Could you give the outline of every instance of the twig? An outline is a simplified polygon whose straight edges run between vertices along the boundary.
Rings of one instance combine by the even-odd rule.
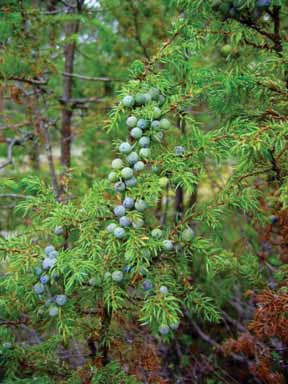
[[[25,142],[29,140],[32,140],[34,136],[33,134],[29,133],[22,138],[18,139],[20,138],[7,139],[6,142],[8,143],[7,156],[7,160],[6,160],[0,164],[0,169],[2,169],[9,165],[13,163],[13,147],[16,145],[21,145]]]
[[[72,77],[77,78],[82,80],[93,81],[100,81],[105,82],[116,81],[120,81],[122,80],[112,79],[108,77],[94,77],[82,75],[74,73],[62,72],[63,75],[67,77]]]

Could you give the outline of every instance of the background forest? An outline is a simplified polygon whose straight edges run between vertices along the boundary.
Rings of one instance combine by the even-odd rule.
[[[286,0],[45,0],[0,0],[0,379],[0,383],[135,384],[193,383],[202,384],[285,384],[288,376],[288,161],[288,5]]]

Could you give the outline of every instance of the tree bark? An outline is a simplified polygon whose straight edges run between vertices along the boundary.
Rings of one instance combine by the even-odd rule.
[[[62,112],[61,142],[61,164],[64,168],[65,172],[70,167],[71,163],[71,139],[72,131],[71,126],[73,111],[68,101],[72,98],[73,92],[73,77],[67,76],[63,76],[63,98],[64,102]],[[66,44],[64,50],[64,55],[65,61],[64,68],[64,72],[71,74],[73,74],[76,43],[75,41],[71,41]],[[79,21],[74,21],[67,24],[65,28],[65,35],[66,39],[70,39],[73,35],[77,33],[79,29]]]

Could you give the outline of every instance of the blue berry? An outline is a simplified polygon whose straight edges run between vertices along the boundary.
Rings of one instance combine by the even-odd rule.
[[[147,279],[145,280],[144,281],[142,285],[144,291],[147,291],[152,289],[153,287],[153,285],[151,281]]]
[[[262,8],[269,7],[271,4],[271,0],[257,0],[256,5],[257,7]]]
[[[56,226],[58,227],[55,227],[54,232],[54,234],[59,236],[63,234],[64,233],[64,229],[60,226]]]
[[[137,127],[141,129],[142,130],[146,129],[148,126],[148,121],[144,119],[139,119],[137,123]]]
[[[50,252],[48,256],[48,258],[52,259],[56,259],[57,258],[59,253],[55,250],[51,252]]]
[[[116,238],[120,238],[119,239],[124,237],[126,233],[124,228],[120,227],[116,227],[114,231],[114,235]]]
[[[175,152],[176,156],[180,156],[184,155],[185,151],[185,148],[181,146],[176,146],[175,148]]]
[[[144,162],[140,161],[138,161],[134,164],[133,168],[135,172],[137,172],[142,171],[145,167],[145,166]]]
[[[119,222],[120,226],[125,227],[126,227],[130,226],[131,222],[129,218],[126,216],[122,216],[121,218],[120,216]]]
[[[133,96],[128,95],[124,97],[122,101],[122,102],[124,106],[129,108],[133,107],[134,103],[135,105],[135,100]]]
[[[152,237],[159,240],[162,236],[162,230],[158,228],[154,228],[156,229],[153,229],[151,233]]]
[[[117,226],[115,223],[113,223],[109,224],[106,228],[107,232],[112,233],[113,233],[115,229]]]
[[[127,126],[131,128],[135,127],[137,124],[137,118],[134,116],[129,116],[126,121]]]
[[[129,153],[132,149],[131,145],[127,142],[124,142],[120,144],[119,149],[119,150],[121,153],[125,153],[125,154]]]
[[[174,247],[172,241],[170,240],[165,240],[162,242],[162,246],[164,250],[168,251],[172,251]]]
[[[148,158],[150,156],[151,152],[152,151],[148,148],[141,148],[139,152],[140,157],[144,158]]]
[[[135,203],[133,198],[129,197],[126,196],[123,202],[123,206],[127,209],[132,209],[134,207],[134,203]]]
[[[168,296],[168,288],[165,286],[161,286],[159,289],[160,293],[166,296],[167,294]]]
[[[120,181],[114,184],[114,190],[117,192],[123,192],[126,188],[125,183],[124,183]]]
[[[124,216],[126,211],[124,206],[123,205],[119,205],[114,208],[114,212],[115,216],[119,217]]]
[[[153,120],[151,124],[151,128],[154,129],[159,129],[160,127],[160,121],[156,120]]]
[[[125,181],[126,186],[128,187],[132,187],[136,185],[137,184],[137,180],[133,175],[133,177]]]
[[[131,138],[132,137],[136,139],[140,138],[142,136],[143,132],[140,128],[136,127],[134,128],[130,131]]]
[[[35,284],[33,288],[35,293],[36,294],[41,294],[43,293],[45,288],[43,284],[42,283],[39,283]]]
[[[55,300],[56,304],[60,306],[64,306],[67,301],[67,296],[63,294],[59,294],[61,295],[56,295]]]
[[[270,215],[270,220],[271,224],[276,224],[278,220],[278,217],[274,215],[272,215],[271,217]]]
[[[54,306],[50,306],[48,312],[51,317],[54,317],[58,315],[59,311],[57,307],[58,306],[52,305]]]
[[[150,138],[146,136],[142,136],[139,140],[138,142],[141,148],[142,147],[148,147],[150,143]]]
[[[45,284],[47,284],[48,283],[50,279],[49,275],[44,275],[40,277],[40,283]]]
[[[42,266],[44,270],[46,270],[52,268],[55,264],[57,260],[55,259],[57,258],[45,258],[42,263]]]
[[[123,166],[123,161],[119,158],[117,158],[113,160],[112,163],[112,168],[115,169],[121,169]]]
[[[44,252],[47,254],[45,255],[49,255],[50,252],[55,251],[55,250],[54,246],[51,245],[47,246],[44,250]]]
[[[135,209],[140,212],[143,212],[147,207],[147,205],[145,201],[140,199],[136,201],[135,204]]]
[[[135,152],[131,152],[126,158],[129,164],[131,165],[135,164],[138,160],[139,158],[138,154]]]
[[[123,272],[121,271],[114,271],[112,274],[112,280],[116,282],[121,282],[123,279]]]
[[[38,266],[34,268],[34,271],[37,276],[40,276],[42,272],[42,268]]]
[[[129,167],[125,167],[121,170],[121,174],[122,178],[126,180],[131,178],[133,175],[133,170]]]
[[[170,329],[168,326],[160,326],[159,329],[159,333],[162,335],[167,335],[169,333]]]

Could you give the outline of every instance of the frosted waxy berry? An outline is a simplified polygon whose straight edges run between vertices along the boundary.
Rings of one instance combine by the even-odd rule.
[[[139,119],[137,123],[137,127],[141,129],[141,130],[145,130],[148,126],[148,121],[144,119],[140,118],[142,119]]]
[[[158,228],[154,228],[156,229],[153,229],[151,233],[152,237],[159,240],[162,236],[162,230]]]
[[[167,185],[169,184],[169,179],[166,177],[161,177],[158,182],[160,186],[164,188],[168,186]]]
[[[184,241],[188,242],[192,240],[194,236],[194,232],[192,228],[186,228],[188,229],[184,229],[181,235],[183,241]]]
[[[157,119],[161,116],[162,112],[160,108],[156,107],[154,107],[153,112],[153,118],[156,119]]]
[[[57,261],[56,258],[45,258],[42,263],[42,266],[44,270],[47,270],[51,268],[55,265],[56,261]]]
[[[133,96],[128,95],[126,96],[122,99],[122,104],[126,107],[130,108],[134,106],[135,102],[135,100]]]
[[[168,119],[164,118],[160,120],[160,128],[163,129],[169,129],[171,125],[170,121]]]
[[[135,172],[137,172],[141,171],[145,168],[145,164],[141,161],[138,161],[134,164],[133,168]]]
[[[126,121],[126,125],[131,128],[135,127],[137,124],[137,118],[134,116],[129,116]]]
[[[125,167],[121,170],[121,174],[122,178],[126,180],[126,179],[130,179],[133,175],[133,170],[129,167]]]
[[[120,227],[116,227],[113,233],[114,233],[114,236],[119,239],[124,237],[126,233],[124,228]]]
[[[50,245],[48,246],[44,249],[45,254],[48,255],[49,255],[50,252],[55,251],[55,250],[54,246]]]
[[[98,279],[97,277],[94,277],[90,278],[88,282],[90,286],[100,286],[101,282],[101,280],[98,276]]]
[[[176,156],[183,156],[185,152],[185,148],[182,146],[176,146],[175,148],[175,152]]]
[[[135,219],[132,223],[133,228],[138,229],[142,227],[143,227],[144,223],[143,219],[139,218]]]
[[[159,288],[159,292],[164,295],[166,295],[164,296],[168,295],[168,288],[166,286],[162,286]]]
[[[60,226],[56,226],[58,227],[55,227],[54,232],[54,234],[59,236],[63,234],[64,233],[64,229]]]
[[[34,268],[34,271],[37,276],[40,276],[42,272],[42,268],[38,266]]]
[[[150,156],[151,152],[152,151],[148,148],[141,148],[139,152],[140,157],[144,158],[148,158]]]
[[[123,192],[126,188],[125,183],[124,183],[120,181],[114,184],[114,190],[117,192]]]
[[[113,223],[109,224],[106,228],[107,232],[112,233],[113,233],[115,229],[117,226],[115,223]]]
[[[121,282],[123,279],[123,272],[121,271],[117,271],[119,270],[115,271],[112,274],[112,280],[116,282]]]
[[[119,223],[121,227],[126,227],[130,226],[131,222],[131,220],[126,216],[122,216],[121,218],[120,216]]]
[[[168,326],[160,326],[159,329],[159,333],[162,335],[167,335],[169,333],[170,329]]]
[[[154,129],[159,129],[160,127],[160,121],[158,120],[153,120],[151,124],[151,128]]]
[[[145,98],[145,102],[148,103],[152,100],[152,97],[150,93],[146,93],[144,94]]]
[[[6,349],[11,349],[12,347],[12,343],[8,342],[3,342],[2,345],[3,348]]]
[[[169,325],[169,327],[170,329],[175,331],[176,330],[179,328],[180,323],[178,322],[176,322]]]
[[[147,136],[142,136],[139,140],[138,142],[141,147],[145,147],[144,148],[149,146],[150,142],[150,138]]]
[[[59,253],[55,250],[51,252],[50,252],[48,256],[49,259],[56,259],[57,258]]]
[[[135,209],[140,212],[143,212],[147,207],[147,205],[145,201],[140,199],[136,201],[135,204]]]
[[[55,300],[56,304],[60,306],[64,306],[67,301],[67,296],[63,294],[59,294],[61,295],[56,295]]]
[[[149,92],[152,98],[152,100],[158,101],[157,100],[159,99],[160,91],[158,88],[151,88]]]
[[[116,182],[119,178],[116,172],[112,171],[113,172],[110,172],[108,176],[108,180],[111,182]]]
[[[119,150],[121,153],[125,153],[126,154],[130,152],[131,152],[132,148],[132,147],[128,142],[124,142],[119,145]]]
[[[146,103],[146,99],[144,94],[137,94],[135,97],[135,101],[137,105],[144,105]]]
[[[34,285],[33,290],[34,288],[34,293],[37,294],[41,294],[43,293],[45,288],[43,284],[42,283],[38,283]]]
[[[131,152],[126,158],[129,164],[131,165],[135,164],[138,160],[139,158],[138,154],[135,152]]]
[[[172,241],[170,240],[163,240],[162,245],[163,249],[167,251],[172,251],[174,247]]]
[[[142,129],[141,129],[137,127],[133,128],[130,132],[130,136],[136,139],[140,138],[143,134],[143,133]]]
[[[119,205],[114,208],[114,212],[115,216],[119,217],[124,216],[126,211],[124,206],[123,205]]]
[[[119,158],[117,158],[113,160],[112,163],[112,168],[115,169],[121,169],[123,166],[123,161]]]
[[[134,207],[134,203],[135,203],[133,198],[126,196],[124,200],[123,201],[123,206],[127,209],[132,209]]]
[[[53,305],[54,306],[50,306],[48,310],[49,316],[54,317],[58,315],[59,311],[57,306]]]
[[[129,179],[125,181],[126,186],[128,187],[132,187],[136,185],[137,184],[137,180],[134,176]]]
[[[47,284],[49,282],[50,278],[48,275],[44,275],[40,277],[40,283],[45,284]]]
[[[151,281],[147,279],[145,280],[144,281],[142,285],[144,291],[147,291],[152,289],[153,287],[153,285]]]

